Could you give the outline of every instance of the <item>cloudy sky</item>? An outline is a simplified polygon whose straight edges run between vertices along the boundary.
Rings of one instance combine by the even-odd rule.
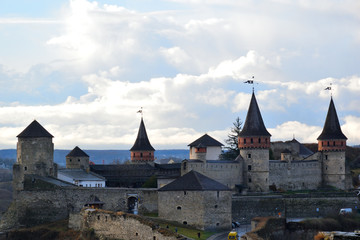
[[[360,4],[358,0],[297,0],[246,0],[242,1],[218,0],[100,0],[96,1],[78,0],[0,0],[0,149],[16,147],[16,136],[36,118],[54,137],[55,149],[71,149],[77,145],[84,149],[129,149],[135,140],[141,116],[136,112],[143,106],[144,119],[150,141],[156,149],[187,148],[187,144],[206,133],[223,142],[237,115],[245,122],[252,86],[242,83],[255,75],[255,91],[265,124],[272,136],[272,140],[290,140],[295,136],[300,142],[315,142],[322,129],[330,100],[330,92],[323,89],[332,84],[333,97],[343,131],[347,136],[349,145],[360,144]]]

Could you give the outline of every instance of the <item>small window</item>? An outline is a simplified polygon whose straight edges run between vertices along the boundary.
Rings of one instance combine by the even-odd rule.
[[[99,216],[98,214],[97,219],[100,220],[100,215]]]
[[[140,157],[143,157],[143,153],[140,153]]]
[[[218,206],[219,205],[215,205],[214,208],[216,209]]]
[[[328,160],[328,155],[325,155],[325,160]]]
[[[219,226],[221,224],[217,223],[216,222],[216,226]]]
[[[151,152],[150,151],[149,156],[151,156]]]
[[[187,221],[183,221],[183,224],[186,225],[187,225]]]
[[[328,146],[330,146],[330,142],[328,140],[327,145]]]
[[[253,144],[253,138],[249,139],[251,140],[251,144]]]
[[[341,142],[341,146],[343,146],[343,142]]]
[[[333,146],[337,145],[336,144],[335,140],[333,143]]]
[[[188,194],[186,193],[188,192],[184,191],[184,195]]]
[[[185,161],[183,164],[183,170],[186,170],[187,166],[187,163]]]
[[[25,165],[24,170],[27,171],[27,167]]]
[[[252,181],[252,179],[250,178],[248,178],[248,182],[251,183]]]
[[[244,139],[244,144],[246,144],[246,139]]]
[[[265,143],[268,143],[268,139],[266,137],[265,139]]]
[[[179,206],[178,205],[177,210],[181,210],[181,206]]]
[[[72,159],[69,159],[70,162],[72,162]]]
[[[261,138],[259,138],[258,141],[258,143],[261,143]]]
[[[248,165],[248,171],[251,171],[252,168],[251,165]]]
[[[219,198],[220,193],[221,192],[217,191],[217,198]]]
[[[251,154],[248,154],[248,158],[251,158]]]
[[[78,159],[78,162],[80,162],[80,159]]]
[[[138,236],[138,235],[137,231],[135,235]]]

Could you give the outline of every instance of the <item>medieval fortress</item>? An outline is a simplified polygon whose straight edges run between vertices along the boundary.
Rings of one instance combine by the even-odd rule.
[[[60,170],[53,160],[54,152],[53,136],[35,120],[18,135],[17,152],[17,160],[13,168],[14,201],[2,221],[2,228],[25,226],[66,218],[81,211],[84,206],[96,206],[108,210],[126,212],[135,205],[139,214],[157,212],[160,218],[170,220],[208,230],[230,229],[232,220],[247,220],[260,214],[272,214],[280,210],[294,215],[311,214],[316,204],[317,208],[324,198],[319,197],[320,201],[305,198],[294,201],[280,198],[263,200],[261,205],[255,205],[260,202],[256,195],[270,193],[269,189],[298,190],[316,189],[328,186],[344,190],[351,188],[351,178],[345,162],[346,137],[341,130],[333,99],[331,98],[323,130],[318,139],[318,151],[314,153],[294,139],[286,142],[271,142],[271,135],[266,128],[254,93],[253,93],[244,125],[238,137],[239,156],[232,160],[219,160],[223,144],[206,134],[189,144],[189,159],[185,159],[179,164],[154,164],[154,150],[149,141],[143,119],[141,119],[138,135],[134,145],[130,150],[132,166],[138,169],[157,169],[158,188],[109,187],[110,177],[116,175],[119,167],[108,166],[107,175],[102,171],[107,165],[89,165],[89,156],[77,147],[66,156],[66,169]],[[347,204],[354,204],[357,200],[356,196],[344,198],[336,196],[330,204],[322,206],[321,211],[330,211]],[[71,174],[76,181],[70,182],[59,175]],[[303,206],[302,211],[297,210],[298,206]],[[90,181],[85,184],[84,178]],[[90,180],[95,181],[93,186]]]

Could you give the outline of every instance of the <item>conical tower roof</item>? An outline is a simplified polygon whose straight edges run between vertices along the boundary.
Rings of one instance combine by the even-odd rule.
[[[151,145],[147,135],[145,126],[143,120],[143,118],[141,118],[141,121],[138,133],[137,138],[133,146],[130,150],[131,151],[155,151],[155,150]]]
[[[252,94],[251,100],[246,119],[244,126],[239,134],[239,136],[243,137],[248,136],[271,136],[271,135],[267,130],[264,124],[258,105],[255,96],[254,91]]]
[[[53,138],[53,136],[40,124],[35,120],[32,123],[22,131],[17,137],[20,138],[31,138],[44,137]]]
[[[331,98],[331,99],[327,115],[323,129],[322,133],[321,133],[317,139],[318,140],[337,139],[344,139],[346,140],[347,138],[343,133],[340,126],[337,114],[334,103],[332,97]]]
[[[70,153],[65,156],[68,157],[89,157],[89,155],[88,155],[82,150],[77,146],[70,152]]]

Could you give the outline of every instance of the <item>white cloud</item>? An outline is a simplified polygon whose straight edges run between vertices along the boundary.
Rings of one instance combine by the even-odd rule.
[[[322,128],[318,126],[310,126],[306,124],[296,121],[287,121],[275,127],[277,128],[269,128],[268,130],[272,135],[272,141],[276,141],[283,140],[281,141],[292,139],[295,135],[295,137],[299,142],[306,143],[311,143],[316,142],[317,137],[320,135]]]

